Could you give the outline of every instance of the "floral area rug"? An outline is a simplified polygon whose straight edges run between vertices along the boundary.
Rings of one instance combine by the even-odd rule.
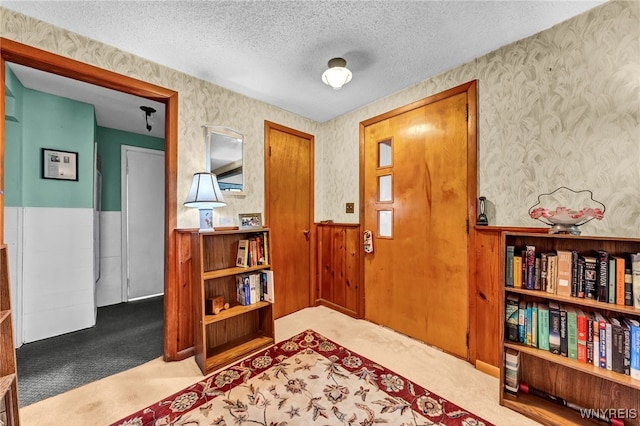
[[[207,377],[199,382],[115,423],[120,426],[201,425],[227,426],[238,425],[286,426],[299,425],[334,425],[367,426],[377,424],[385,424],[397,426],[446,425],[492,425],[486,421],[378,364],[359,355],[311,330],[308,330]]]

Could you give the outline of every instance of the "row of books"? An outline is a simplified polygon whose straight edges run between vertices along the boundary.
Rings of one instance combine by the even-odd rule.
[[[269,270],[265,270],[260,272],[236,275],[236,290],[237,302],[242,305],[250,305],[262,301],[274,303],[274,284],[273,271]]]
[[[246,239],[242,239],[238,241],[238,245],[236,261],[236,266],[243,267],[248,267],[262,265],[269,265],[268,232],[262,232],[250,236]]]
[[[599,312],[587,312],[575,307],[558,303],[554,301],[544,302],[534,302],[521,300],[517,294],[512,293],[507,296],[505,310],[506,318],[505,335],[506,339],[582,362],[630,376],[640,381],[640,322],[634,318],[609,315],[604,315]]]
[[[623,255],[614,255],[604,250],[594,250],[588,254],[581,254],[574,250],[561,250],[537,253],[535,245],[528,245],[521,249],[509,244],[506,248],[505,263],[505,286],[533,290],[538,290],[553,294],[591,299],[606,303],[630,306],[640,308],[640,253],[627,253]]]

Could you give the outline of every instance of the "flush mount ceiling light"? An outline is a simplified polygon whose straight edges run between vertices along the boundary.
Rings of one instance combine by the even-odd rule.
[[[323,73],[322,78],[323,82],[331,87],[335,90],[339,90],[342,86],[350,81],[352,77],[352,73],[346,66],[346,60],[342,58],[334,58],[328,61],[329,68]]]
[[[151,114],[156,112],[157,111],[153,108],[148,106],[140,106],[140,108],[145,114],[146,129],[150,132],[152,129],[152,127],[149,121],[151,117]]]

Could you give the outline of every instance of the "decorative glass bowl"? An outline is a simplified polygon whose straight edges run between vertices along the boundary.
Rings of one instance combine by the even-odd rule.
[[[548,233],[567,233],[575,235],[580,235],[578,227],[594,219],[600,220],[604,217],[605,205],[593,199],[591,191],[587,190],[577,191],[564,187],[561,187],[550,193],[538,195],[538,203],[529,209],[530,218],[539,220],[551,227]],[[577,194],[581,192],[589,192],[591,201],[599,204],[599,207],[585,207],[579,210],[566,207],[558,207],[554,210],[548,209],[544,207],[537,207],[541,202],[540,197],[553,194],[562,189],[567,190]]]

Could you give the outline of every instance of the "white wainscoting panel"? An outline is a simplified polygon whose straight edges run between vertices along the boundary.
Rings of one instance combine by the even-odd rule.
[[[20,347],[23,343],[22,334],[22,294],[21,290],[22,286],[22,223],[23,207],[4,207],[4,238],[8,249],[12,316],[14,331],[14,343],[16,348]]]
[[[95,325],[95,306],[93,264],[93,209],[72,208],[40,208],[24,207],[23,244],[23,336],[26,343],[86,328]]]
[[[97,283],[97,305],[98,307],[121,303],[122,301],[122,280],[121,239],[121,211],[104,211],[100,213],[100,266],[101,264],[100,278]]]

